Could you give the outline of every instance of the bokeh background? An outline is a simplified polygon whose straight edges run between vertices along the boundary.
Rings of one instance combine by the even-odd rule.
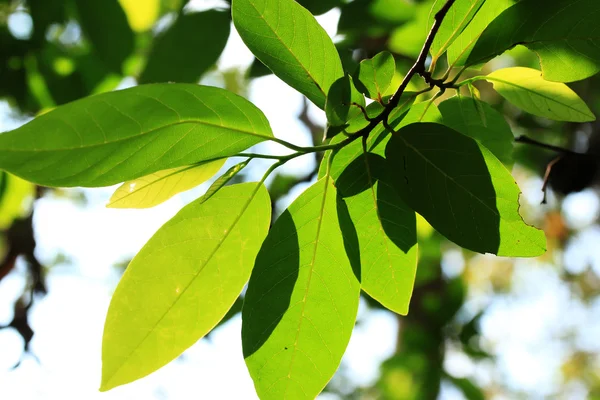
[[[545,230],[549,243],[547,255],[534,259],[510,259],[470,253],[445,240],[421,219],[419,223],[420,258],[417,283],[408,317],[392,314],[367,297],[363,297],[354,334],[340,368],[321,399],[600,399],[600,202],[596,185],[600,147],[600,124],[558,123],[524,114],[497,96],[488,83],[476,83],[482,97],[505,115],[514,132],[558,148],[553,150],[538,145],[515,143],[514,176],[522,189],[521,212],[527,222]],[[62,190],[36,187],[0,171],[0,399],[256,399],[241,352],[239,305],[218,328],[164,368],[146,378],[106,393],[99,393],[102,327],[111,295],[128,262],[157,229],[187,203],[202,195],[205,184],[150,210],[117,210],[104,207],[115,188]],[[193,0],[0,0],[0,132],[11,130],[58,105],[92,94],[153,82],[189,82],[222,87],[247,97],[265,112],[277,136],[301,146],[321,143],[325,116],[255,60],[231,25],[228,1]],[[361,60],[388,49],[397,58],[399,82],[418,54],[426,34],[426,23],[433,0],[301,0],[334,39],[348,73]],[[315,179],[318,157],[308,155],[290,162],[268,181],[276,212],[280,212]],[[484,67],[484,72],[512,65],[539,67],[536,55],[517,47]],[[600,79],[594,78],[571,85],[600,116]],[[541,205],[543,178],[548,163],[559,157],[549,177],[548,203]],[[259,179],[268,163],[258,161],[244,171],[243,180]],[[276,144],[259,144],[255,151],[279,153],[286,151]],[[414,78],[414,90],[423,83]]]

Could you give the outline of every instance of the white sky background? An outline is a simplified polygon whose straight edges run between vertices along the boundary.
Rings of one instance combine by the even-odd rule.
[[[12,330],[0,330],[0,393],[8,394],[8,400],[71,399],[133,400],[142,399],[255,399],[254,389],[243,360],[240,335],[241,319],[237,317],[191,348],[181,357],[148,377],[105,393],[99,393],[101,339],[104,320],[112,292],[120,275],[111,265],[131,258],[164,222],[173,216],[183,205],[197,197],[201,190],[186,193],[150,210],[117,210],[104,207],[114,188],[85,189],[88,205],[79,205],[69,200],[47,196],[36,203],[35,224],[38,245],[37,254],[42,262],[50,263],[60,253],[67,254],[73,263],[60,265],[52,269],[47,277],[49,294],[37,302],[31,314],[32,327],[37,332],[30,347],[40,362],[27,355],[21,366],[14,371],[9,369],[21,358],[21,338]],[[577,332],[577,340],[582,348],[600,351],[600,302],[594,305],[591,312],[571,298],[567,288],[551,265],[541,266],[525,261],[517,264],[515,275],[515,295],[495,298],[482,323],[486,343],[499,350],[498,363],[501,377],[493,376],[493,368],[477,367],[456,352],[450,352],[446,362],[446,369],[458,377],[474,375],[481,383],[499,379],[539,397],[549,394],[560,382],[557,375],[566,351],[555,337],[565,330]],[[370,384],[377,376],[379,363],[393,353],[397,331],[395,319],[390,313],[367,311],[363,306],[359,315],[363,322],[356,328],[343,362],[346,370],[357,384]],[[299,145],[310,145],[307,131],[296,119],[302,105],[300,95],[273,75],[252,81],[249,98],[264,111],[278,137]],[[567,269],[579,273],[591,264],[600,273],[600,228],[584,228],[573,246],[566,249]],[[570,224],[578,228],[590,226],[599,208],[597,197],[590,191],[570,197],[564,204],[564,211]],[[23,284],[23,265],[0,283],[0,326],[12,320],[12,304]],[[219,64],[220,69],[249,65],[253,58],[233,28],[232,35]],[[288,163],[283,169],[289,173],[303,175],[314,168],[313,157],[303,157]],[[536,181],[523,187],[525,202],[538,203],[541,182]],[[339,12],[335,10],[317,19],[333,37]],[[0,132],[14,128],[16,123],[6,118],[9,109],[0,103]],[[445,271],[449,274],[460,274],[462,264],[449,256]],[[280,152],[282,147],[273,143],[263,143],[254,148],[258,152]],[[247,169],[250,179],[259,179],[264,170],[259,162],[253,162],[256,167]],[[460,399],[460,393],[445,386],[441,397],[447,399]],[[571,399],[584,399],[587,393],[580,387],[574,387]],[[324,122],[323,112],[313,107],[310,112],[316,121]],[[296,189],[284,202],[289,203],[303,188]]]

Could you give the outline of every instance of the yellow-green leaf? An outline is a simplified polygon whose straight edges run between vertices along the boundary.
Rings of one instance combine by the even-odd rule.
[[[245,183],[224,188],[204,203],[200,199],[186,206],[154,235],[130,263],[117,288],[110,303],[104,330],[102,352],[102,392],[133,381],[151,373],[177,357],[212,329],[226,314],[236,300],[250,276],[256,256],[269,228],[271,208],[268,192],[263,184]]]
[[[534,69],[522,67],[513,67],[498,70],[486,76],[485,79],[493,83],[495,90],[510,102],[527,112],[538,116],[560,121],[583,122],[595,120],[595,116],[579,96],[565,84],[547,81],[543,79],[540,71]]]
[[[118,0],[124,10],[130,25],[133,30],[137,32],[142,32],[150,29],[156,21],[159,15],[160,9],[160,0],[147,0],[143,1],[135,0]]]
[[[177,194],[191,189],[206,181],[216,174],[227,159],[223,159],[203,164],[183,167],[161,171],[136,179],[126,182],[118,188],[112,196],[107,206],[110,208],[148,208],[153,207],[169,199]]]

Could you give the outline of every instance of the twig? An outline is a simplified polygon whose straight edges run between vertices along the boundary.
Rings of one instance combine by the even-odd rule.
[[[415,74],[418,74],[422,76],[426,73],[425,64],[429,52],[434,40],[445,17],[453,4],[454,4],[455,0],[447,0],[443,7],[438,11],[434,17],[434,22],[429,33],[422,49],[417,59],[403,80],[400,86],[382,113],[377,119],[381,121],[386,120],[391,112],[398,104],[408,84]]]
[[[564,154],[579,155],[583,155],[583,154],[575,152],[571,150],[557,146],[552,145],[537,141],[526,136],[524,135],[515,138],[515,142],[520,143],[527,144],[542,148]]]

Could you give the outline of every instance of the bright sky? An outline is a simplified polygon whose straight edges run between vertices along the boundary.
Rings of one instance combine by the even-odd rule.
[[[32,312],[32,325],[36,332],[31,348],[40,361],[27,356],[18,370],[9,370],[21,357],[21,340],[12,330],[0,330],[0,390],[10,399],[29,400],[52,399],[72,400],[90,399],[115,400],[204,398],[209,399],[255,399],[254,389],[242,357],[239,316],[191,348],[179,359],[146,378],[106,393],[99,393],[101,339],[104,320],[112,292],[120,275],[111,265],[131,258],[160,226],[171,217],[185,204],[198,196],[203,189],[192,190],[150,210],[117,210],[104,207],[114,188],[85,190],[88,205],[79,205],[67,199],[47,196],[36,204],[35,224],[38,243],[37,254],[42,261],[49,263],[61,252],[69,256],[71,263],[53,267],[48,276],[49,295],[37,302]],[[498,361],[503,378],[511,385],[545,395],[557,384],[557,374],[565,351],[553,337],[563,329],[583,323],[588,327],[579,339],[582,345],[599,351],[600,323],[600,301],[591,314],[569,297],[568,291],[551,266],[534,266],[527,262],[518,262],[515,273],[516,297],[496,298],[482,324],[487,343],[500,349]],[[393,352],[397,330],[395,319],[390,313],[368,311],[362,306],[360,314],[361,324],[357,326],[342,364],[356,384],[370,384],[376,378],[378,365]],[[277,136],[300,145],[309,145],[306,129],[295,121],[302,105],[300,95],[276,78],[272,76],[255,80],[251,86],[250,99],[265,112]],[[567,268],[578,272],[594,259],[596,271],[600,272],[599,228],[589,228],[582,231],[577,241],[588,245],[566,250],[569,255]],[[578,227],[590,226],[599,208],[597,196],[585,192],[565,202],[565,214],[570,223]],[[12,319],[12,302],[21,291],[23,266],[0,282],[0,326]],[[458,377],[473,375],[482,383],[491,381],[491,368],[476,367],[457,351],[450,351],[446,364],[446,369]],[[220,68],[247,67],[253,58],[233,29],[232,36],[219,63]],[[313,169],[312,157],[295,159],[283,168],[289,173],[303,174]],[[460,273],[462,256],[456,252],[445,258],[444,271],[450,275]],[[538,203],[540,181],[524,184],[524,202]],[[330,35],[334,36],[339,12],[333,11],[318,18]],[[0,131],[15,128],[15,123],[6,118],[8,111],[4,104],[0,104]],[[280,145],[267,143],[257,146],[257,152],[282,152]],[[259,179],[264,169],[258,161],[249,172],[250,178]],[[444,386],[442,398],[447,399],[461,398],[457,391]],[[318,121],[324,121],[323,113],[313,107],[311,114]],[[585,398],[585,393],[575,387],[572,399]],[[286,200],[288,204],[304,188],[297,188]],[[468,308],[488,299],[474,298]],[[538,282],[531,288],[529,282]]]

